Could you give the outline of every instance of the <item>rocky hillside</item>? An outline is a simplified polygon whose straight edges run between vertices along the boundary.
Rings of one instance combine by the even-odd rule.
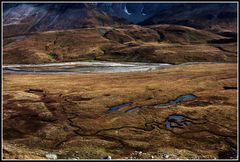
[[[201,29],[205,29],[218,32],[227,31],[236,32],[237,30],[237,5],[232,3],[217,3],[205,4],[203,3],[199,4],[195,3],[191,4],[190,3],[188,4],[184,4],[174,5],[173,7],[163,10],[161,10],[154,15],[148,19],[140,23],[142,25],[165,24],[175,24],[189,26]]]
[[[7,32],[12,31],[19,30],[19,32],[28,31],[40,31],[56,29],[69,29],[85,27],[91,27],[101,25],[108,25],[121,24],[126,21],[129,23],[138,23],[142,25],[169,24],[173,24],[184,25],[202,29],[215,30],[228,30],[236,32],[237,24],[236,20],[237,16],[237,5],[233,3],[67,3],[69,4],[63,3],[33,3],[35,4],[27,3],[22,3],[18,4],[10,3],[11,4],[6,3],[4,6],[4,28]]]
[[[96,10],[94,6],[90,4],[85,4],[81,3],[77,4],[49,4],[43,3],[45,4],[30,4],[6,5],[5,8],[3,18],[3,28],[5,37],[19,34],[23,34],[31,32],[36,32],[52,30],[58,30],[71,29],[92,27],[108,25],[115,25],[120,23],[120,19],[115,17],[110,16],[107,14],[98,10]]]
[[[175,4],[161,3],[99,3],[95,4],[97,8],[98,9],[112,15],[122,18],[126,19],[129,22],[134,23],[138,23],[143,21],[149,18],[159,11],[170,8],[170,7],[175,6]]]
[[[177,64],[192,61],[234,62],[237,60],[236,33],[236,25],[235,4],[184,4],[124,3],[92,3],[66,4],[42,3],[40,4],[21,3],[17,4],[4,4],[3,24],[4,46],[3,52],[4,64],[25,63],[40,63],[70,61],[91,60],[128,61],[153,62],[164,62]],[[129,22],[139,22],[140,20],[144,21],[137,25]]]

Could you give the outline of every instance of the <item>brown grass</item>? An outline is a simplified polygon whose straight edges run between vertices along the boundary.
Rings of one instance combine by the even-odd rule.
[[[147,27],[143,27],[136,25],[126,25],[128,26],[115,27],[104,27],[85,29],[51,31],[39,33],[33,33],[30,35],[22,35],[26,38],[12,37],[4,38],[3,60],[4,64],[27,63],[32,63],[61,62],[68,61],[91,60],[89,61],[98,60],[127,61],[156,62],[165,62],[177,64],[185,62],[194,61],[229,62],[236,62],[237,58],[236,47],[236,43],[226,43],[218,45],[208,43],[208,41],[225,38],[213,33],[188,27],[173,25],[160,25]]]
[[[149,72],[142,72],[110,74],[67,74],[41,75],[25,74],[21,75],[13,74],[3,74],[3,93],[4,147],[7,151],[3,153],[5,158],[15,158],[19,155],[27,155],[31,152],[31,156],[45,158],[45,153],[55,151],[61,158],[71,158],[76,157],[94,159],[98,159],[104,156],[110,155],[114,158],[130,157],[134,150],[140,150],[145,153],[139,158],[148,158],[153,157],[162,159],[161,152],[169,154],[171,158],[218,158],[218,153],[230,149],[237,141],[237,90],[224,90],[223,86],[237,86],[236,64],[201,64],[199,65],[177,66],[172,68]],[[166,129],[165,120],[168,116],[175,113],[187,115],[192,121],[187,127]],[[154,109],[154,105],[166,102],[186,93],[192,93],[199,97],[195,100],[185,102],[163,109]],[[124,108],[112,113],[106,113],[109,107],[126,102],[133,102],[133,106],[143,106],[140,110],[130,113],[124,113],[129,107]],[[198,105],[195,101],[208,103],[208,105]],[[38,91],[26,91],[30,89],[41,89]],[[32,157],[23,156],[24,160]],[[15,153],[17,147],[19,151]]]

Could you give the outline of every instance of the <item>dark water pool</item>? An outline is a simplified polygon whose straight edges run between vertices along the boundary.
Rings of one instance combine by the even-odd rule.
[[[178,97],[174,100],[170,100],[169,102],[162,104],[156,105],[155,108],[164,108],[169,106],[172,105],[182,102],[187,101],[193,100],[197,98],[198,97],[192,94],[184,94],[186,95],[182,95]]]
[[[133,108],[125,111],[127,113],[133,112],[138,110],[142,107],[139,106],[137,106]]]
[[[178,114],[172,114],[174,115],[170,115],[166,120],[166,128],[169,129],[175,127],[183,127],[187,125],[184,120],[186,117],[186,116]]]
[[[132,104],[132,102],[128,102],[126,103],[120,104],[112,107],[110,108],[109,108],[108,112],[113,112],[119,110],[119,109],[125,107],[133,105]]]

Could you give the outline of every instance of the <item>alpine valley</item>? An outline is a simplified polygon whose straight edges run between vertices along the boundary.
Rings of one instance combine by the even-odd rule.
[[[71,3],[66,1],[61,3],[47,3],[43,2],[33,3],[2,2],[3,11],[2,22],[3,30],[2,34],[3,44],[2,56],[3,60],[3,97],[2,111],[3,115],[3,159],[63,159],[67,160],[88,159],[204,159],[238,159],[237,134],[237,95],[238,91],[237,72],[238,51],[237,2],[211,3],[151,3],[145,2],[139,3],[117,2]]]

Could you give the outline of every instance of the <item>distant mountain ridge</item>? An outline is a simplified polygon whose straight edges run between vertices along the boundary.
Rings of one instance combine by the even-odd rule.
[[[44,3],[22,3],[16,4],[4,4],[3,23],[3,58],[5,64],[27,63],[34,64],[56,62],[77,61],[92,60],[108,61],[155,62],[160,62],[176,64],[187,62],[205,62],[209,61],[216,62],[236,62],[237,58],[237,13],[236,4],[227,3],[209,4],[180,4],[132,3]]]
[[[3,21],[5,33],[25,33],[31,31],[42,31],[63,29],[70,29],[101,26],[110,26],[122,24],[131,23],[142,25],[171,24],[183,25],[203,29],[220,31],[218,30],[223,30],[236,32],[237,24],[237,5],[234,3],[162,3],[17,3],[19,4],[11,3],[3,5],[4,10]]]
[[[237,5],[233,3],[212,3],[208,4],[202,3],[195,3],[191,4],[180,4],[164,10],[162,10],[158,12],[154,15],[148,19],[138,24],[143,25],[166,24],[172,24],[189,26],[201,29],[205,29],[215,31],[223,31],[223,30],[235,32],[237,31]]]
[[[59,4],[61,3],[56,4],[52,3],[52,4],[48,3],[40,4],[27,4],[23,3],[17,5],[11,4],[9,7],[8,5],[4,7],[3,23],[4,27],[4,34],[5,36],[31,32],[37,31],[60,30],[82,28],[91,27],[102,26],[106,25],[111,26],[123,23],[119,18],[111,16],[105,13],[98,10],[91,4],[80,3],[76,4]]]
[[[143,21],[147,19],[152,16],[159,11],[170,8],[170,7],[174,6],[174,4],[166,3],[97,3],[96,6],[99,10],[103,11],[111,15],[112,15],[123,18],[132,23],[138,23]]]

